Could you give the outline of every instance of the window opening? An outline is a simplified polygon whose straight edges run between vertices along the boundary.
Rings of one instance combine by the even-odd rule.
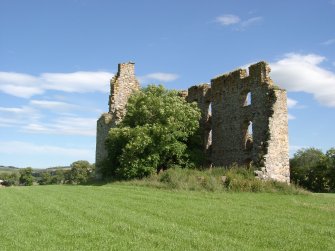
[[[251,92],[248,92],[245,99],[244,104],[244,106],[248,106],[251,105]]]

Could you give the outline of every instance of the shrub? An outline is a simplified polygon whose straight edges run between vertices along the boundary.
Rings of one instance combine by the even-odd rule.
[[[2,184],[5,186],[7,186],[18,185],[19,183],[20,174],[18,172],[14,171],[15,172],[9,172],[1,173],[0,175],[0,179],[4,181]]]
[[[234,166],[230,168],[214,168],[202,171],[198,170],[177,168],[172,168],[158,174],[154,174],[142,180],[134,180],[127,182],[135,185],[148,186],[177,190],[191,190],[215,192],[227,191],[228,192],[269,192],[271,193],[278,192],[286,194],[294,194],[307,193],[293,184],[290,185],[285,183],[270,181],[265,181],[257,179],[254,175],[253,169]]]

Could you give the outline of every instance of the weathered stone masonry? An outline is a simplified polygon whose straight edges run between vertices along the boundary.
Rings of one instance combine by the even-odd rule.
[[[109,130],[116,125],[121,121],[125,114],[125,108],[129,97],[134,91],[138,91],[140,87],[139,83],[135,76],[134,63],[128,62],[130,63],[123,63],[118,65],[118,71],[116,75],[111,79],[110,83],[109,108],[109,112],[101,115],[97,122],[96,152],[96,163],[99,163],[104,160],[107,156],[107,152],[105,148],[105,141],[108,135]]]
[[[193,86],[189,88],[187,92],[185,92],[184,96],[188,102],[197,102],[199,108],[201,112],[201,117],[199,123],[202,141],[203,151],[205,157],[205,161],[204,165],[210,165],[211,161],[211,150],[210,148],[212,143],[211,130],[211,113],[210,109],[211,99],[211,89],[209,84],[205,83],[197,86]]]
[[[202,137],[203,151],[208,163],[214,166],[229,166],[235,163],[239,165],[248,165],[252,163],[261,168],[257,175],[264,179],[272,179],[289,183],[288,125],[286,91],[278,88],[269,77],[270,67],[264,62],[260,62],[249,67],[249,76],[246,70],[240,69],[217,77],[211,80],[211,84],[204,84],[190,87],[187,92],[182,93],[188,102],[196,102],[201,111],[200,128]],[[111,92],[109,106],[109,112],[102,115],[97,124],[97,142],[96,163],[108,156],[104,147],[104,142],[110,128],[116,125],[123,117],[125,113],[125,106],[131,93],[139,89],[139,85],[134,74],[134,63],[120,64],[118,73],[111,81]]]
[[[286,91],[278,88],[269,77],[270,67],[264,62],[260,62],[249,67],[249,76],[246,70],[239,69],[230,73],[219,76],[211,80],[211,85],[205,84],[189,88],[187,100],[192,101],[196,101],[202,113],[200,124],[202,131],[204,147],[210,162],[215,166],[229,166],[235,163],[239,165],[248,165],[252,163],[262,168],[262,171],[258,174],[264,179],[272,179],[285,182],[289,182],[288,126]]]

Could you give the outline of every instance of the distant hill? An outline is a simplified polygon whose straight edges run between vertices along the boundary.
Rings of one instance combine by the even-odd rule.
[[[72,168],[69,166],[56,166],[58,167],[53,167],[37,169],[33,168],[34,172],[52,171],[55,171],[60,169],[64,170],[68,170]],[[17,171],[21,169],[23,169],[13,166],[8,166],[0,165],[0,171],[4,171],[9,172]]]
[[[71,169],[71,167],[69,166],[58,166],[56,167],[52,167],[46,168],[46,170],[50,170],[65,169]]]
[[[19,168],[17,167],[12,166],[8,166],[0,165],[0,174],[6,173],[10,173],[19,172]]]
[[[6,166],[0,165],[0,170],[5,170],[12,171],[20,168],[17,167],[11,166]]]

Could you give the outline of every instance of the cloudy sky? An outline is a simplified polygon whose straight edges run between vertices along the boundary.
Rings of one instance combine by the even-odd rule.
[[[215,76],[261,60],[269,62],[272,69],[271,75],[276,84],[288,90],[290,154],[300,148],[313,146],[325,150],[335,146],[335,0],[256,0],[252,1],[210,0],[203,1],[185,0],[124,0],[120,1],[86,0],[0,0],[0,165],[29,166],[39,168],[70,164],[74,161],[82,159],[94,162],[96,121],[100,114],[108,110],[109,81],[116,72],[118,63],[132,61],[136,63],[136,73],[142,84],[163,83],[167,88],[184,89],[192,85],[209,81]]]

